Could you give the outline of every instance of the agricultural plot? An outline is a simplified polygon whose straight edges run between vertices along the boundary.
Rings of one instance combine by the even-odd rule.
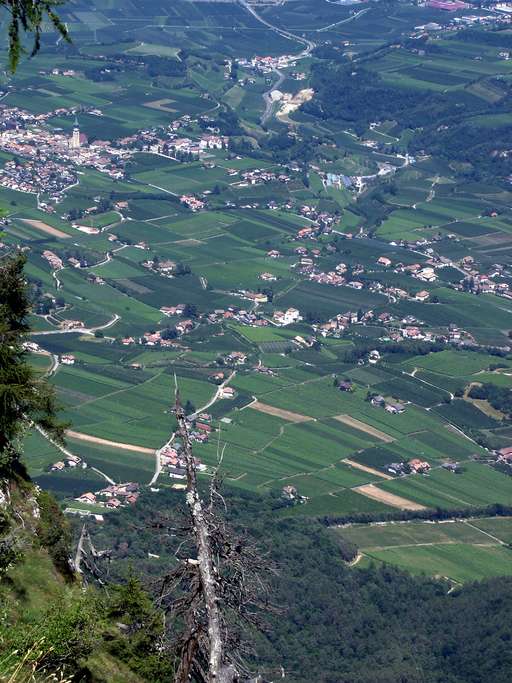
[[[442,469],[435,469],[427,475],[413,475],[379,484],[379,488],[398,494],[428,507],[452,508],[497,503],[508,505],[512,503],[512,482],[511,478],[492,469],[485,465],[477,463],[464,463],[461,474],[454,474]]]
[[[392,564],[415,573],[447,578],[456,582],[478,580],[495,576],[512,574],[511,552],[507,545],[512,532],[511,520],[507,518],[495,518],[442,523],[421,522],[391,523],[376,525],[357,525],[332,531],[357,544],[364,561],[370,560]]]
[[[411,102],[432,97],[451,103],[470,128],[506,130],[511,116],[502,109],[509,81],[495,78],[509,68],[490,45],[466,43],[456,31],[428,40],[424,56],[403,41],[417,25],[445,19],[437,10],[400,5],[358,8],[306,0],[254,8],[265,19],[301,36],[297,41],[269,29],[240,4],[153,0],[149,5],[90,6],[79,0],[61,15],[73,34],[78,55],[42,52],[37,68],[25,61],[11,81],[4,103],[39,114],[65,108],[79,109],[80,129],[92,140],[116,141],[145,131],[137,141],[122,142],[123,149],[146,149],[169,132],[197,142],[205,132],[218,130],[230,138],[228,149],[211,150],[192,161],[146,152],[127,153],[124,179],[81,166],[78,184],[66,192],[54,214],[39,211],[36,196],[1,188],[0,199],[11,215],[4,242],[29,246],[27,273],[39,292],[65,302],[50,317],[35,316],[37,329],[56,333],[32,336],[48,353],[75,355],[75,366],[61,366],[51,379],[72,423],[69,447],[114,480],[131,479],[147,484],[155,468],[153,451],[164,443],[175,425],[170,409],[174,371],[183,397],[197,409],[209,403],[218,389],[207,377],[223,367],[225,355],[236,350],[249,355],[230,383],[236,393],[232,400],[218,400],[210,408],[214,432],[209,443],[195,446],[198,455],[211,469],[217,462],[217,442],[226,447],[222,469],[231,485],[265,494],[291,484],[310,500],[282,512],[287,515],[385,511],[398,507],[449,507],[510,501],[509,477],[472,460],[489,453],[456,430],[477,429],[494,444],[508,445],[509,421],[497,422],[467,401],[451,398],[473,380],[510,387],[509,359],[452,348],[421,356],[422,349],[389,355],[384,340],[411,318],[436,337],[453,324],[469,332],[478,344],[506,346],[512,323],[512,306],[506,297],[466,294],[452,288],[462,277],[460,260],[470,254],[483,271],[512,257],[511,192],[502,180],[480,180],[479,170],[430,149],[418,138],[429,122],[391,120],[355,131],[354,122],[315,116],[318,90],[309,109],[295,111],[290,135],[284,134],[289,123],[272,118],[262,128],[263,93],[276,85],[276,75],[239,67],[230,79],[225,61],[258,55],[299,54],[305,37],[327,52],[345,41],[364,58],[364,69],[410,94]],[[138,345],[140,335],[176,325],[179,317],[163,317],[160,307],[191,303],[197,310],[197,328],[168,349]],[[434,252],[453,263],[437,270],[437,282],[425,283],[376,264],[386,254],[394,263],[427,265]],[[359,274],[363,289],[316,284],[299,262],[304,255],[317,271],[331,272],[342,262]],[[298,308],[303,321],[286,327],[253,326],[228,318],[240,309],[271,319],[274,311]],[[324,60],[322,49],[294,65],[301,79],[285,68],[280,90],[293,93],[312,84],[312,65]],[[30,436],[26,446],[31,471],[52,486],[46,467],[57,454],[37,436]],[[351,312],[360,316],[372,309],[374,321],[350,325],[339,335],[325,337],[311,325]],[[428,476],[389,478],[388,464],[424,458],[434,467]],[[156,256],[189,266],[192,273],[168,279],[141,265]],[[460,539],[437,536],[416,543],[432,543],[434,548],[477,547],[478,533],[463,528]],[[366,177],[365,192],[323,186],[327,173]],[[466,576],[483,577],[484,555],[498,567],[504,548],[483,548]],[[405,403],[405,412],[395,415],[367,401],[368,391]],[[314,212],[334,217],[332,226],[310,239],[296,240],[297,230],[323,222]],[[377,291],[378,287],[430,292],[429,304]],[[79,489],[78,475],[65,473],[54,482],[61,498]],[[286,182],[244,180],[243,174],[258,169],[289,176]],[[70,135],[75,115],[60,111],[47,124]],[[92,328],[87,335],[60,334],[58,326],[68,318]],[[442,575],[453,576],[454,558],[423,555],[426,568],[444,560]],[[239,296],[241,290],[268,291],[269,302],[258,306]],[[67,266],[55,277],[42,252],[53,250]],[[183,193],[204,199],[206,209],[193,212],[179,201]],[[101,205],[102,209],[71,222],[65,214]],[[370,348],[385,348],[377,367],[366,362]],[[377,548],[374,553],[410,552],[404,543]],[[76,252],[92,265],[73,269],[67,259]],[[354,381],[353,391],[339,392],[332,377]],[[403,554],[393,560],[414,570],[421,561]],[[297,336],[317,338],[310,348],[301,348],[291,341]],[[440,465],[457,460],[463,473],[453,476]],[[431,253],[422,243],[399,246],[399,240],[434,240]],[[102,230],[89,235],[71,227],[72,222]],[[272,377],[253,370],[258,364],[275,369]],[[47,371],[47,362],[38,356],[34,362],[38,372]],[[213,326],[202,315],[221,310]],[[502,373],[489,368],[497,360],[507,366]],[[393,317],[390,325],[378,320],[385,311]],[[137,340],[132,346],[119,343],[127,335]],[[261,280],[262,273],[272,273],[276,280]],[[394,41],[405,44],[398,50],[388,48]],[[0,154],[2,165],[13,155]],[[266,257],[275,248],[280,258]]]

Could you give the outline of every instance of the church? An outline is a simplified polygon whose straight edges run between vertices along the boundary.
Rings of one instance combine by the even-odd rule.
[[[87,144],[88,140],[85,134],[80,132],[80,129],[77,117],[75,115],[75,118],[72,135],[69,144],[70,149],[77,150]]]

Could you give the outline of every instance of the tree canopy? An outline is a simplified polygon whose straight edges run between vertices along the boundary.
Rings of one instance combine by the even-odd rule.
[[[34,55],[39,51],[41,44],[41,37],[45,23],[48,20],[58,34],[66,41],[71,41],[66,27],[57,14],[56,8],[64,3],[63,0],[0,0],[0,6],[5,7],[10,15],[8,32],[9,40],[9,69],[14,72],[19,63],[21,56],[25,51],[22,37],[24,33],[32,35],[33,41],[30,56]]]

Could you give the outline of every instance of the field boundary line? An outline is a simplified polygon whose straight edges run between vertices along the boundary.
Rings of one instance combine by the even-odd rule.
[[[262,403],[257,400],[249,405],[250,408],[258,411],[264,413],[286,420],[290,422],[298,423],[312,421],[316,421],[316,418],[304,415],[276,407],[268,404]]]
[[[392,476],[379,471],[373,468],[357,462],[348,458],[342,460],[342,462],[350,466],[360,470],[377,476],[383,479],[392,480],[393,478]]]
[[[372,484],[368,484],[356,487],[355,487],[350,490],[375,500],[384,504],[404,510],[423,510],[428,509],[423,505],[384,490],[378,488]]]
[[[66,430],[66,435],[70,438],[82,441],[93,443],[100,445],[105,445],[117,449],[154,455],[156,449],[149,448],[132,444],[117,442],[83,433],[72,430]]]
[[[332,417],[337,421],[369,435],[373,436],[386,443],[390,443],[395,441],[395,438],[368,424],[356,418],[352,417],[347,414],[341,414]]]

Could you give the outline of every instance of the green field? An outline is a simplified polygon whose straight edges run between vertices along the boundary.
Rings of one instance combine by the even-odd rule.
[[[512,529],[511,518],[495,518],[452,522],[433,523],[425,522],[389,523],[381,525],[354,525],[333,530],[333,532],[356,544],[362,554],[362,566],[370,561],[385,562],[415,573],[448,578],[456,582],[479,580],[496,576],[512,574],[512,557],[508,544]]]

